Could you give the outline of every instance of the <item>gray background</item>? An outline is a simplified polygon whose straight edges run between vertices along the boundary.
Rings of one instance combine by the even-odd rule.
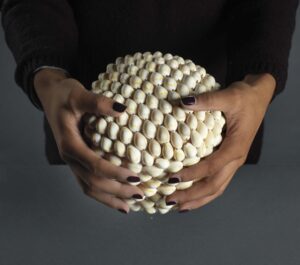
[[[13,77],[15,64],[13,58],[4,41],[2,27],[0,31],[0,78],[1,82],[0,129],[0,265],[21,264],[118,264],[175,264],[235,264],[271,264],[300,265],[300,200],[299,185],[300,130],[299,113],[300,82],[298,70],[300,66],[300,23],[298,19],[290,57],[289,76],[285,91],[272,103],[266,116],[266,128],[262,156],[258,165],[243,166],[237,173],[223,196],[198,210],[183,214],[173,213],[166,215],[150,215],[132,212],[126,216],[83,195],[68,166],[49,166],[44,155],[44,136],[42,126],[42,113],[34,108],[14,82]]]

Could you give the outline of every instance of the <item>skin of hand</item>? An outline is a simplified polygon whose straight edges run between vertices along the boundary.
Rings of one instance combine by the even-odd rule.
[[[224,89],[204,93],[195,97],[187,97],[181,99],[181,103],[184,108],[192,110],[221,110],[225,116],[226,120],[226,133],[224,138],[218,149],[195,165],[190,167],[185,168],[178,172],[169,176],[173,180],[170,182],[198,180],[191,187],[185,190],[179,190],[166,197],[167,204],[172,205],[177,204],[179,212],[184,212],[201,207],[222,195],[224,191],[232,179],[236,171],[245,163],[249,150],[273,96],[276,85],[276,81],[274,77],[268,73],[254,75],[254,74],[246,75],[242,81],[234,82]]]
[[[34,74],[34,88],[43,106],[45,115],[52,130],[61,157],[71,169],[74,174],[84,193],[88,196],[108,206],[117,209],[121,212],[126,213],[130,211],[129,207],[123,199],[136,198],[142,198],[144,195],[141,189],[134,185],[139,179],[134,172],[122,167],[118,167],[112,164],[108,161],[100,157],[93,151],[88,146],[84,141],[80,132],[80,125],[84,114],[88,113],[92,113],[97,116],[102,114],[117,117],[126,109],[125,105],[118,103],[107,97],[96,94],[88,90],[77,80],[72,78],[68,78],[61,70],[44,69]]]

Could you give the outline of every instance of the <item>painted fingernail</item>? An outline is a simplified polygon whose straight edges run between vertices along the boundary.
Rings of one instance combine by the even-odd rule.
[[[173,205],[174,205],[178,202],[174,201],[173,201],[166,202],[166,205],[170,206]]]
[[[126,214],[128,213],[123,209],[119,209],[117,210],[123,213]]]
[[[129,176],[127,179],[128,182],[140,182],[140,178],[135,176]]]
[[[169,178],[168,183],[172,184],[180,182],[180,179],[176,177],[172,177],[174,178]]]
[[[191,105],[195,104],[195,100],[196,101],[194,96],[189,96],[187,97],[181,98],[182,103],[185,105]]]
[[[134,199],[142,199],[143,197],[139,194],[135,194],[131,197]]]
[[[177,211],[180,213],[184,213],[190,211],[189,209],[185,209]]]
[[[118,102],[114,102],[113,105],[113,109],[118,112],[124,112],[127,106],[122,104]]]

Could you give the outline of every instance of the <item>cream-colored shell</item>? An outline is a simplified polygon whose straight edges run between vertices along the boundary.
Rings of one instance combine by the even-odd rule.
[[[119,129],[119,127],[116,122],[111,122],[108,124],[107,133],[108,137],[113,140],[116,140],[118,135]]]
[[[128,160],[132,162],[133,163],[139,163],[141,159],[141,154],[139,150],[135,147],[133,145],[129,145],[127,148],[126,153]]]
[[[172,145],[168,142],[164,144],[163,145],[162,150],[162,154],[163,158],[168,159],[168,160],[172,159],[173,155],[174,155],[174,151]]]
[[[151,113],[151,120],[153,123],[153,124],[157,125],[161,125],[163,122],[164,118],[164,114],[158,109],[153,109]]]
[[[127,124],[129,117],[128,113],[126,112],[124,112],[116,118],[116,122],[119,126],[123,126]]]
[[[126,148],[125,144],[118,140],[114,142],[114,147],[113,145],[114,151],[114,152],[117,156],[122,157],[124,157],[125,156]]]
[[[136,90],[133,95],[133,99],[137,104],[144,103],[146,96],[145,92],[142,90]]]
[[[146,138],[142,133],[138,132],[137,131],[134,135],[134,143],[135,147],[139,149],[140,150],[145,150],[147,147],[148,142]]]
[[[149,119],[150,113],[150,109],[147,105],[143,104],[139,104],[137,109],[137,113],[139,117],[143,120]]]
[[[131,143],[133,137],[133,133],[130,129],[126,127],[122,127],[120,130],[119,134],[119,138],[122,143],[127,144]]]
[[[152,139],[155,137],[157,127],[156,129],[156,126],[151,121],[147,120],[143,122],[143,126],[142,128],[143,134],[147,137],[145,138]]]

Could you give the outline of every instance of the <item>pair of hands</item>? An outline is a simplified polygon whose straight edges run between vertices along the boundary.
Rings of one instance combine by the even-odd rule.
[[[126,106],[116,103],[112,99],[93,93],[85,88],[80,82],[72,78],[67,78],[60,70],[44,69],[35,74],[34,85],[36,92],[43,106],[45,114],[53,133],[61,157],[70,167],[82,189],[85,194],[106,205],[128,214],[130,209],[124,199],[144,197],[141,189],[131,184],[139,180],[137,175],[128,169],[116,166],[97,155],[85,143],[80,132],[80,123],[85,113],[102,114],[117,117],[125,110]],[[189,189],[177,191],[167,197],[166,201],[170,204],[177,204],[180,212],[198,208],[210,202],[222,194],[239,168],[244,164],[253,140],[262,121],[275,89],[275,80],[273,76],[267,73],[258,75],[248,75],[241,81],[234,82],[225,89],[204,93],[196,97],[183,100],[182,104],[185,108],[193,110],[222,110],[226,118],[226,134],[219,148],[212,154],[195,165],[184,169],[174,174],[169,178],[177,178],[182,181],[198,180]],[[190,104],[183,105],[184,101]]]

